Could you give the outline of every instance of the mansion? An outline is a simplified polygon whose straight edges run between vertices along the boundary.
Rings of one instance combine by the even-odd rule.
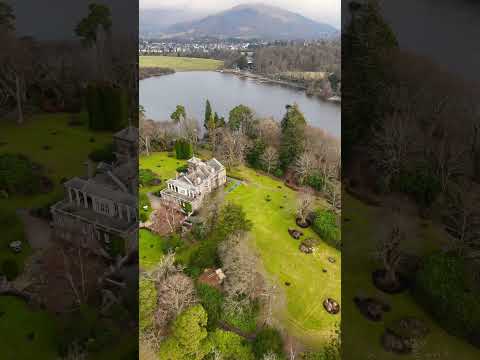
[[[127,253],[137,248],[137,204],[138,182],[137,178],[138,140],[138,129],[130,126],[113,135],[113,140],[116,160],[112,163],[99,162],[95,167],[93,161],[87,160],[86,176],[81,177],[74,177],[64,183],[65,194],[64,199],[54,204],[51,208],[54,235],[62,239],[90,249],[102,255],[112,256],[112,249],[120,249],[121,253]]]
[[[183,208],[186,204],[190,204],[192,213],[200,207],[205,196],[215,189],[226,183],[226,169],[219,161],[214,158],[204,162],[194,156],[188,162],[188,168],[186,172],[181,174],[177,174],[176,178],[167,181],[167,188],[161,191],[160,196],[165,203],[174,203]]]

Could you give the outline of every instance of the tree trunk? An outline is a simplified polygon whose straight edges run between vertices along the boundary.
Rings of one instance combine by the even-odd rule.
[[[22,125],[24,121],[22,104],[21,85],[20,79],[17,73],[16,75],[15,73],[16,90],[17,110],[18,114],[18,118],[17,123]]]

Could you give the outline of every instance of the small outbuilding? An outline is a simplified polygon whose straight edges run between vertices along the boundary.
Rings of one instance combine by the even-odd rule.
[[[220,289],[224,279],[226,278],[226,276],[223,272],[221,268],[218,269],[206,268],[200,276],[199,275],[198,282],[201,283],[206,284],[215,288]]]

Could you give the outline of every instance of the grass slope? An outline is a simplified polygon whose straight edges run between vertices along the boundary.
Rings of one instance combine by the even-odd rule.
[[[479,351],[460,339],[449,335],[435,323],[427,313],[416,304],[408,293],[393,295],[387,295],[377,290],[372,283],[370,273],[378,267],[372,260],[376,235],[374,230],[382,216],[382,209],[368,206],[350,196],[345,196],[343,201],[349,205],[343,207],[343,218],[350,220],[342,225],[344,243],[350,239],[357,239],[345,245],[343,251],[343,262],[348,264],[347,270],[343,273],[342,290],[344,300],[343,313],[343,320],[346,325],[343,329],[343,358],[347,360],[359,360],[358,354],[364,354],[365,359],[376,359],[395,360],[400,359],[411,360],[419,358],[412,355],[395,355],[384,351],[380,344],[380,339],[386,324],[406,316],[411,316],[424,320],[431,331],[421,349],[425,359],[430,358],[450,359],[455,358],[468,360],[478,359]],[[364,318],[353,304],[353,297],[359,294],[373,296],[386,300],[392,307],[392,311],[385,314],[384,322],[371,322]],[[418,236],[407,239],[406,247],[424,253],[433,251],[442,235],[429,223],[424,223]]]
[[[334,329],[334,324],[340,320],[340,316],[333,316],[324,311],[322,303],[325,298],[330,297],[340,300],[340,291],[341,263],[340,252],[324,243],[319,246],[316,253],[312,255],[303,254],[298,249],[299,241],[292,238],[288,233],[288,228],[295,227],[295,216],[297,200],[297,193],[284,186],[282,182],[259,174],[249,168],[240,168],[235,171],[235,176],[243,178],[246,182],[227,195],[226,200],[230,200],[243,206],[248,218],[253,222],[252,240],[262,260],[263,265],[267,272],[285,292],[286,298],[286,307],[279,309],[277,315],[283,325],[288,329],[289,333],[299,338],[306,344],[315,348],[320,348]],[[303,238],[319,237],[309,229],[305,229]],[[337,262],[332,264],[327,260],[330,256],[335,258]],[[266,201],[266,196],[270,195],[271,201]],[[290,286],[286,287],[285,282],[291,282]],[[326,269],[328,273],[323,273],[321,269]]]
[[[12,210],[19,208],[28,208],[45,205],[63,196],[63,188],[59,181],[63,178],[68,178],[86,173],[84,163],[91,151],[101,147],[112,141],[112,134],[107,132],[91,132],[86,125],[73,127],[68,125],[71,114],[61,114],[49,114],[35,115],[20,126],[15,123],[3,121],[0,125],[0,153],[20,153],[26,155],[32,160],[46,167],[47,171],[46,175],[54,181],[55,188],[52,192],[35,196],[14,196],[7,199],[0,199],[0,207]],[[43,146],[50,146],[50,150],[45,150]],[[90,138],[94,138],[95,142],[90,142]]]
[[[156,67],[169,68],[179,72],[186,71],[211,71],[223,68],[224,63],[223,61],[211,59],[197,58],[178,57],[172,56],[140,56],[139,64],[141,68],[144,67]]]
[[[57,358],[56,349],[56,340],[57,332],[55,323],[56,321],[52,316],[43,311],[37,311],[33,310],[24,302],[16,298],[7,296],[8,297],[0,297],[0,321],[1,347],[1,359],[31,359],[32,354],[35,354],[35,360],[50,360]],[[33,333],[33,339],[29,340],[28,335]]]
[[[295,227],[295,218],[297,193],[284,186],[282,182],[257,173],[253,170],[243,167],[235,170],[235,176],[245,180],[245,183],[226,195],[226,200],[241,204],[254,225],[252,232],[252,242],[261,258],[264,267],[268,274],[285,293],[285,301],[280,301],[276,314],[282,326],[286,327],[290,333],[314,348],[321,348],[330,334],[340,317],[327,314],[323,308],[322,302],[327,296],[340,300],[340,272],[341,264],[340,253],[335,249],[325,244],[320,245],[315,255],[305,255],[298,250],[299,242],[289,236],[288,227]],[[167,152],[163,152],[140,158],[140,168],[149,169],[156,173],[163,181],[174,176],[176,168],[185,162],[168,157]],[[160,257],[160,239],[149,233],[140,231],[140,262],[147,268]],[[305,237],[318,237],[308,228],[305,232]],[[334,265],[327,261],[330,255],[338,260]],[[188,257],[188,250],[184,251],[177,255]],[[147,186],[140,191],[152,191]],[[285,282],[291,282],[290,287],[284,286]],[[268,194],[272,201],[265,201]],[[323,273],[321,269],[327,269],[327,273]]]
[[[143,270],[148,270],[155,265],[160,261],[163,255],[162,246],[162,238],[148,230],[144,229],[139,229],[139,240],[140,268]]]

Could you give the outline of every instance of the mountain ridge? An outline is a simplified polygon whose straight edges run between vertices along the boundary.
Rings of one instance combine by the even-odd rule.
[[[308,18],[300,14],[276,7],[260,3],[254,4],[241,4],[226,10],[194,20],[180,22],[165,27],[162,32],[165,37],[191,37],[195,38],[206,37],[229,38],[253,38],[269,40],[296,40],[303,39],[307,40],[332,36],[339,32],[335,27]]]

